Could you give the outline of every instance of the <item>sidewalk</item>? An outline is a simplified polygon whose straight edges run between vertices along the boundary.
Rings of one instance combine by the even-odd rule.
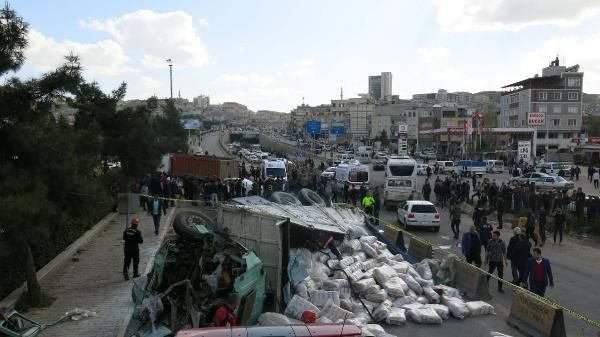
[[[133,309],[131,293],[133,280],[125,281],[122,274],[123,258],[122,234],[125,228],[126,214],[117,216],[104,231],[83,248],[79,256],[79,261],[70,261],[48,278],[42,281],[43,290],[56,299],[51,307],[40,309],[31,309],[26,314],[41,323],[53,321],[68,311],[79,308],[96,312],[96,317],[62,323],[43,332],[40,336],[45,337],[61,336],[68,337],[85,336],[112,337],[116,335]],[[149,262],[166,234],[170,230],[173,217],[177,209],[172,206],[161,220],[161,230],[158,236],[154,235],[152,219],[142,211],[128,216],[130,220],[134,217],[140,218],[140,227],[144,241],[140,248],[140,274],[144,273]],[[130,277],[133,270],[130,266]]]

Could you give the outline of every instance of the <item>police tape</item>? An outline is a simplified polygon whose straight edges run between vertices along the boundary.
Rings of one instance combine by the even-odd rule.
[[[483,274],[500,282],[516,290],[519,290],[536,299],[559,309],[573,317],[582,321],[596,328],[600,328],[600,322],[597,321],[579,312],[564,306],[551,299],[540,296],[527,289],[514,284],[486,271],[481,268],[471,264],[460,258],[457,258],[456,260],[478,271]],[[410,237],[429,245],[438,251],[450,255],[451,253],[430,241],[424,238],[420,237],[384,220],[380,218],[369,215],[368,218],[377,220],[381,222],[386,226],[402,232]],[[355,207],[354,205],[348,205]]]
[[[144,194],[139,194],[140,197],[144,197],[150,199],[155,199],[169,201],[187,202],[196,203],[211,203],[211,201],[192,199],[173,198]]]

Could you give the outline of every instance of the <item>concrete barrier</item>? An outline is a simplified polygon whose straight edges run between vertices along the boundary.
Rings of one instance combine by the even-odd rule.
[[[516,289],[513,293],[510,315],[507,320],[508,324],[520,330],[529,336],[540,337],[566,337],[566,331],[564,323],[564,319],[562,309],[556,307],[524,292]]]
[[[411,237],[408,250],[408,255],[412,257],[416,261],[414,262],[419,262],[426,258],[433,258],[433,250],[432,245],[425,242],[421,240]]]
[[[453,263],[454,274],[453,283],[455,287],[465,291],[467,297],[474,300],[490,300],[492,297],[489,291],[488,283],[485,275],[479,270],[467,264],[466,262],[455,259]]]
[[[90,229],[49,262],[37,272],[37,277],[40,282],[54,273],[75,255],[76,255],[77,251],[86,245],[95,237],[99,235],[118,215],[117,213],[111,213],[106,216]],[[26,283],[23,283],[22,286],[16,289],[12,292],[0,302],[0,307],[13,308],[26,290]]]
[[[229,140],[229,135],[228,131],[224,131],[223,134],[219,134],[219,144],[220,146],[227,155],[232,156],[233,156],[229,150],[229,149],[226,144]]]

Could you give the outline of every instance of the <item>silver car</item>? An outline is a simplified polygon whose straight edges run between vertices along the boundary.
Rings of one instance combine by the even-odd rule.
[[[574,183],[563,178],[558,176],[554,177],[550,176],[551,177],[545,177],[539,178],[535,181],[535,185],[536,189],[540,189],[542,190],[546,189],[548,190],[555,189],[559,190],[564,191],[574,188]]]
[[[551,177],[550,175],[538,172],[530,172],[520,176],[511,178],[510,182],[516,185],[527,185],[533,182],[534,183],[540,178],[544,178]]]

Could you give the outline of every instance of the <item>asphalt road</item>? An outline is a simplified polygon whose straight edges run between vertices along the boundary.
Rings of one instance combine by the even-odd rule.
[[[566,307],[579,312],[595,320],[600,322],[600,311],[596,308],[600,300],[600,294],[596,289],[600,275],[600,246],[589,238],[566,237],[562,246],[552,245],[552,238],[548,234],[548,241],[542,249],[543,255],[550,259],[554,275],[555,287],[547,290],[546,296]],[[386,327],[389,332],[397,335],[426,336],[489,336],[492,330],[515,336],[521,335],[520,332],[507,325],[505,321],[510,311],[512,293],[507,286],[504,293],[498,293],[496,282],[491,282],[490,292],[494,298],[489,302],[495,306],[497,315],[468,319],[464,322],[453,319],[447,320],[442,326],[426,326],[410,323],[403,327]],[[412,229],[411,232],[425,238],[440,247],[439,249],[460,255],[460,248],[454,239],[450,228],[448,210],[440,208],[441,220],[441,227],[438,233],[427,230]],[[596,336],[599,330],[565,313],[565,322],[568,336]],[[576,187],[581,187],[587,193],[598,194],[586,177],[587,168],[582,167],[583,176],[575,183]],[[382,208],[380,218],[389,223],[396,223],[396,211]],[[383,185],[385,179],[383,171],[371,171],[371,185]],[[499,183],[509,180],[508,172],[503,174],[487,174],[487,178],[494,179]],[[469,217],[463,216],[461,223],[461,234],[473,223]],[[502,231],[502,239],[507,243],[513,232],[506,225]],[[504,279],[511,280],[510,267],[504,271]],[[418,181],[419,189],[426,177],[419,177]],[[218,138],[209,138],[215,140],[218,147]],[[438,257],[444,253],[437,251]],[[202,147],[210,148],[208,144]]]
[[[201,145],[202,150],[208,152],[209,155],[214,155],[220,157],[225,157],[229,156],[223,149],[220,145],[219,142],[220,131],[216,131],[205,134],[202,136]]]

